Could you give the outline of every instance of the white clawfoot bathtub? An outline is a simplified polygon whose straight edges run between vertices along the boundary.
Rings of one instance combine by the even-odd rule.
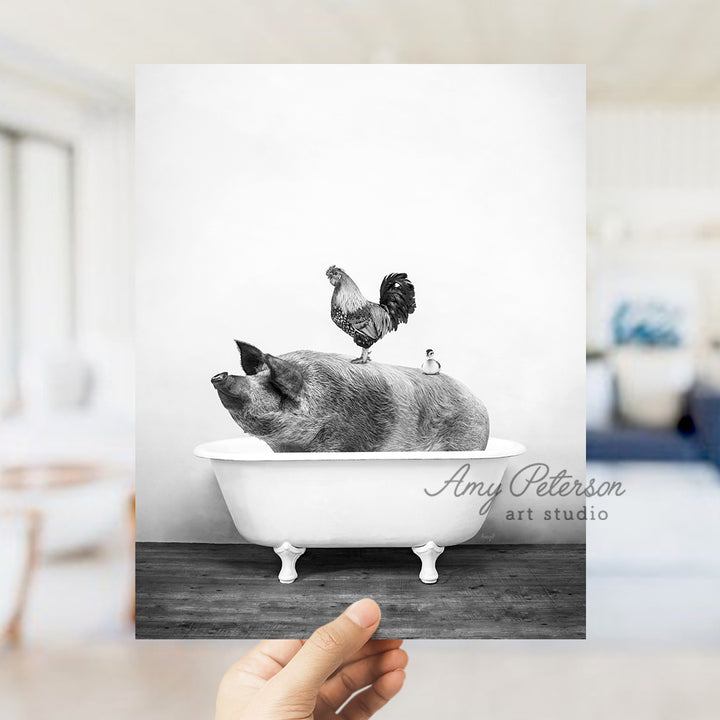
[[[249,542],[273,548],[282,560],[279,582],[290,583],[297,579],[296,560],[309,548],[376,547],[410,547],[421,559],[420,579],[425,583],[435,583],[438,577],[434,563],[445,547],[469,540],[480,530],[510,458],[522,454],[526,449],[517,442],[491,438],[485,451],[461,452],[297,453],[274,453],[252,437],[205,443],[194,450],[196,455],[210,460],[226,503],[239,533]]]

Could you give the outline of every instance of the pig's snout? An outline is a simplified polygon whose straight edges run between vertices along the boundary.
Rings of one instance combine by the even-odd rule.
[[[211,382],[215,389],[218,393],[223,404],[228,408],[228,403],[234,407],[244,404],[249,398],[246,378],[228,374],[227,372],[222,372],[215,375],[211,378]]]
[[[228,376],[228,372],[222,372],[215,375],[211,378],[211,382],[216,388],[224,383]]]

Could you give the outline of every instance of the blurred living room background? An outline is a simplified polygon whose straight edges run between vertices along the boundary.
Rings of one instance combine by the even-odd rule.
[[[205,62],[480,63],[490,62],[587,64],[588,365],[588,477],[620,479],[627,492],[621,499],[588,499],[588,506],[608,509],[608,520],[588,523],[588,645],[412,643],[406,688],[384,717],[465,717],[480,676],[505,699],[489,701],[492,717],[598,717],[613,711],[639,718],[661,717],[666,707],[682,708],[684,717],[701,717],[720,691],[708,673],[720,646],[720,413],[720,5],[712,0],[610,0],[594,3],[553,0],[478,1],[310,0],[301,6],[282,0],[109,2],[30,0],[0,5],[0,717],[119,717],[188,718],[211,712],[212,694],[223,669],[249,644],[132,643],[133,339],[133,88],[135,63]],[[446,692],[434,692],[440,661],[448,673]],[[562,675],[563,705],[546,687]],[[76,701],[80,676],[93,688],[81,704]],[[594,692],[601,676],[605,693]]]
[[[711,598],[720,596],[720,564],[716,551],[720,538],[720,303],[720,113],[703,90],[694,102],[588,107],[587,406],[587,477],[621,481],[627,492],[621,499],[595,501],[596,510],[607,509],[609,520],[587,524],[588,570],[588,633],[606,637],[657,637],[716,642],[720,639],[720,613]]]

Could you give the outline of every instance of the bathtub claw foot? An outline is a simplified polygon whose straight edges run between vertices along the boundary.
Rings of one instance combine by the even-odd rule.
[[[297,573],[295,566],[297,559],[305,552],[305,548],[299,548],[286,541],[279,546],[274,548],[275,553],[279,556],[282,562],[282,566],[278,578],[281,583],[286,584],[292,583],[297,577]]]
[[[430,584],[437,582],[438,574],[435,565],[437,558],[443,553],[444,549],[432,541],[430,541],[421,546],[412,547],[413,552],[420,558],[422,563],[419,578],[423,583]]]

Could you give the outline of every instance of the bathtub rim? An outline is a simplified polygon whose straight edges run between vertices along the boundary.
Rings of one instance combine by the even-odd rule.
[[[239,449],[255,438],[242,436],[203,443],[195,447],[194,456],[211,460],[224,460],[246,462],[329,461],[386,460],[457,460],[510,458],[524,454],[527,450],[525,446],[516,441],[492,437],[488,441],[488,447],[483,451],[439,451],[425,452],[421,451],[363,452],[289,452],[277,453],[270,451],[250,451]]]

